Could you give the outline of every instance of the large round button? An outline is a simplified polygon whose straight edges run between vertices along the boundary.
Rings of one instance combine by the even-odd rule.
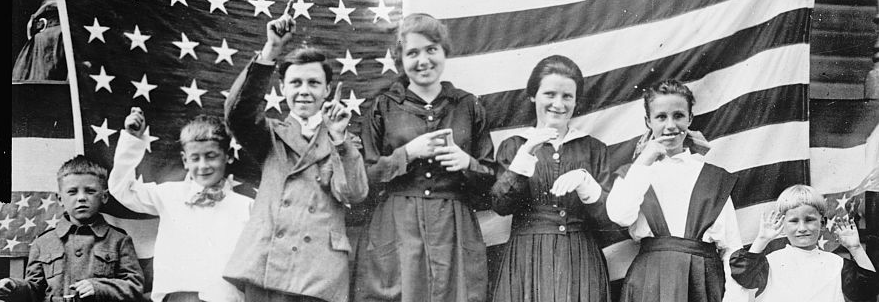
[[[432,175],[430,172],[426,172],[428,173],[425,173],[425,177],[429,179],[433,176]]]
[[[560,158],[560,154],[558,153],[554,153],[552,156],[552,157],[554,160],[558,160]]]
[[[295,252],[299,251],[298,250],[298,249],[295,245],[293,248],[292,246],[292,251]]]
[[[83,254],[81,250],[77,250],[75,253],[75,254],[77,257],[81,257]]]
[[[566,231],[566,227],[563,225],[562,225],[558,227],[559,231],[564,232]]]
[[[284,234],[283,230],[278,230],[276,233],[276,237],[278,238],[282,238],[284,235]]]
[[[314,206],[309,206],[308,208],[308,212],[311,213],[315,213],[316,210]]]
[[[309,236],[305,236],[303,239],[304,242],[307,243],[311,242],[311,237]]]
[[[425,196],[429,196],[431,193],[431,191],[429,190],[425,190],[424,193]]]
[[[559,214],[561,217],[565,217],[566,216],[566,212],[565,210],[561,210],[559,213]]]
[[[428,121],[433,121],[434,120],[434,116],[429,116],[427,117]]]
[[[431,158],[427,159],[427,161],[430,165],[431,164],[433,163],[433,160],[434,159]]]

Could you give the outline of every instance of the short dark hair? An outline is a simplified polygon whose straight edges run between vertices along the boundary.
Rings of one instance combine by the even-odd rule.
[[[219,117],[201,114],[197,116],[190,121],[181,129],[179,137],[179,142],[182,148],[186,143],[198,141],[217,141],[223,150],[228,152],[231,141],[231,137],[227,131],[224,123]]]
[[[539,61],[532,71],[527,83],[525,93],[530,97],[534,97],[539,89],[542,79],[547,76],[554,74],[572,79],[576,85],[575,99],[579,99],[583,93],[584,79],[582,72],[576,63],[567,57],[559,55],[553,55]]]
[[[96,176],[104,189],[108,188],[107,182],[108,176],[107,169],[83,155],[77,155],[76,157],[63,163],[57,172],[57,181],[59,186],[63,177],[70,175],[81,175],[83,174]]]
[[[432,42],[440,44],[443,49],[446,56],[452,55],[452,45],[448,29],[444,24],[430,15],[422,13],[416,13],[406,16],[400,23],[396,30],[395,61],[400,65],[406,34],[415,33],[422,35]]]
[[[648,117],[650,113],[649,103],[653,101],[658,95],[677,95],[683,97],[687,102],[690,115],[694,115],[692,109],[695,103],[695,98],[691,90],[680,81],[673,79],[666,79],[650,87],[644,91],[643,95],[645,112]]]
[[[279,65],[278,70],[281,81],[283,81],[286,74],[286,70],[292,65],[302,65],[310,63],[320,63],[325,74],[327,86],[332,80],[333,76],[333,72],[332,68],[327,60],[327,55],[321,50],[314,48],[299,48],[287,54]]]

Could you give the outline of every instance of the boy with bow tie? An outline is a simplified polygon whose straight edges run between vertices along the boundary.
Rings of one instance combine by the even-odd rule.
[[[134,211],[160,216],[160,221],[155,245],[154,266],[154,279],[151,297],[153,301],[243,301],[243,295],[237,288],[222,278],[222,271],[231,256],[234,246],[248,219],[253,200],[232,191],[231,181],[226,178],[226,165],[232,161],[229,152],[231,139],[222,120],[218,117],[202,115],[196,117],[183,128],[180,134],[181,154],[184,167],[187,171],[186,179],[155,184],[136,181],[135,170],[143,158],[148,142],[142,139],[147,122],[140,108],[134,107],[125,121],[125,131],[121,134],[116,150],[113,168],[109,178],[110,193],[123,205]]]
[[[295,25],[291,15],[285,15],[266,24],[267,41],[259,56],[246,67],[233,85],[225,106],[227,123],[232,133],[247,151],[262,165],[262,176],[253,214],[223,275],[244,290],[246,301],[321,301],[348,302],[349,273],[347,257],[352,248],[346,235],[344,220],[347,204],[360,202],[366,197],[368,188],[363,158],[345,133],[351,114],[340,101],[340,83],[332,100],[328,100],[332,71],[325,54],[315,49],[299,49],[286,56],[277,68],[282,78],[281,88],[291,113],[283,120],[267,119],[260,108],[276,65],[287,43],[292,40]]]

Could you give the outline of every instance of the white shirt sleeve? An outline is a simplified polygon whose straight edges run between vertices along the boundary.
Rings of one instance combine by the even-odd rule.
[[[586,176],[583,183],[576,187],[576,192],[582,203],[587,204],[595,203],[599,199],[602,192],[601,186],[595,181],[593,176],[589,172],[584,169],[580,169],[586,174]]]
[[[147,142],[135,137],[125,131],[121,131],[114,158],[114,166],[110,173],[108,181],[109,192],[123,205],[132,211],[155,215],[159,215],[161,208],[161,200],[158,187],[155,183],[144,184],[137,181],[135,175],[136,168],[144,156]]]
[[[616,223],[621,226],[631,226],[636,220],[640,212],[640,207],[644,199],[644,195],[650,186],[648,167],[643,165],[633,164],[625,177],[622,177],[616,180],[607,199],[607,213],[611,221]]]
[[[512,160],[508,169],[513,172],[527,177],[532,177],[534,173],[536,164],[538,162],[538,158],[535,156],[530,154],[525,150],[520,147],[515,156]]]

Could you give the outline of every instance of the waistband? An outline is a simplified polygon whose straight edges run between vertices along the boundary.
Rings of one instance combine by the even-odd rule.
[[[644,253],[656,251],[671,251],[685,253],[699,256],[707,258],[719,258],[719,254],[715,244],[696,240],[670,236],[664,236],[662,237],[648,237],[641,239],[640,253]]]

